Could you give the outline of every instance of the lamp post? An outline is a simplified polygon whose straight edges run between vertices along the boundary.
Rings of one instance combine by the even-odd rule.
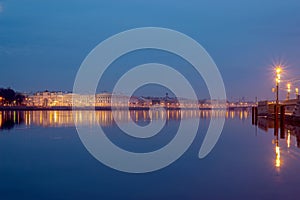
[[[299,94],[299,89],[297,88],[295,88],[296,96],[297,99]]]
[[[276,106],[278,106],[279,102],[279,85],[281,78],[281,71],[282,71],[280,66],[277,66],[276,69]]]
[[[278,133],[277,134],[278,127],[278,122],[279,106],[279,85],[281,78],[281,73],[282,71],[280,66],[277,66],[276,69],[276,103],[274,111],[275,117],[275,128],[277,135]]]
[[[291,85],[289,82],[287,85],[287,100],[291,99],[290,98],[291,89]]]

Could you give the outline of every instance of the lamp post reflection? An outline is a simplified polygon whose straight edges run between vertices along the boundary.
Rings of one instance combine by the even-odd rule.
[[[290,148],[291,144],[291,135],[290,130],[288,130],[287,139],[287,144],[288,150]]]
[[[280,148],[277,142],[275,150],[276,154],[276,156],[275,167],[280,168],[281,166],[280,152]]]
[[[280,151],[279,142],[278,125],[278,120],[275,120],[274,134],[275,138],[274,142],[275,144],[275,167],[278,169],[280,169],[281,165]]]
[[[275,156],[276,154],[275,159],[275,166],[276,168],[280,168],[281,167],[281,163],[280,150],[278,136],[278,134],[275,139]]]
[[[267,133],[271,133],[275,135],[273,136],[272,141],[272,165],[279,173],[285,163],[284,160],[292,159],[291,158],[292,155],[294,159],[294,153],[299,151],[300,145],[300,124],[298,123],[292,123],[288,121],[283,121],[283,123],[280,122],[282,121],[278,121],[277,120],[278,124],[276,124],[276,120],[270,119],[263,117],[259,117],[258,119],[258,123],[257,127],[261,130]]]

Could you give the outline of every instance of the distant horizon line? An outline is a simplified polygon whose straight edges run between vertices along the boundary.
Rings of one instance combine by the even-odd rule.
[[[74,93],[73,92],[72,90],[48,90],[48,89],[32,91],[24,91],[16,90],[13,88],[9,86],[10,87],[0,87],[0,89],[11,89],[18,93],[25,95],[33,95],[37,93],[48,92],[61,92],[64,94]],[[245,102],[254,102],[258,101],[259,98],[261,100],[259,101],[270,100],[270,98],[265,98],[263,99],[256,96],[251,98],[252,97],[240,96],[231,96],[230,98],[228,97],[225,99],[228,101]],[[130,95],[133,97],[157,97],[162,98],[167,96],[165,95],[150,95],[147,94],[143,95]],[[102,94],[106,93],[113,94],[112,92],[106,90],[103,90],[94,94]],[[216,100],[222,100],[220,99],[212,99],[209,97],[206,97],[202,98],[198,98],[198,100],[209,100],[207,99]],[[173,93],[165,92],[168,93],[168,96],[174,98],[185,98],[183,97],[178,97],[172,94]],[[126,95],[121,92],[119,93],[115,93],[115,95]],[[84,95],[91,95],[94,93],[84,93],[86,94],[81,94]],[[257,100],[254,99],[257,98]]]

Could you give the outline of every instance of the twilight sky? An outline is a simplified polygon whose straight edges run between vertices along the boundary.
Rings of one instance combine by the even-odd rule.
[[[74,79],[82,61],[93,48],[102,41],[111,36],[125,30],[139,27],[152,26],[170,28],[186,34],[200,43],[209,53],[217,65],[223,77],[229,99],[244,97],[252,101],[257,96],[261,99],[269,99],[273,97],[271,89],[274,83],[272,65],[279,62],[285,65],[284,80],[297,80],[300,75],[300,0],[228,0],[224,1],[208,0],[146,0],[42,0],[0,0],[0,87],[11,87],[19,91],[27,92],[41,90],[72,90]],[[198,95],[205,99],[209,96],[202,80],[198,83],[192,70],[183,68],[186,64],[175,56],[165,52],[153,51],[143,51],[130,54],[116,61],[100,85],[101,90],[111,90],[111,86],[121,73],[138,64],[150,62],[158,62],[168,64],[182,70],[184,75],[191,77],[191,82],[196,85]],[[161,95],[159,88],[151,88],[148,93]]]

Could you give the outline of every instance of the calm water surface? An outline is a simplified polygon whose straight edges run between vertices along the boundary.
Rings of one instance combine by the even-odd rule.
[[[229,111],[225,112],[199,111],[171,111],[164,115],[159,113],[153,113],[153,120],[167,119],[166,125],[158,135],[150,139],[134,139],[122,133],[114,122],[111,112],[107,111],[97,111],[95,119],[88,111],[78,111],[74,118],[70,111],[30,111],[16,112],[1,111],[0,116],[0,200],[13,199],[274,199],[299,199],[300,175],[300,128],[294,125],[285,124],[283,131],[274,134],[274,123],[263,118],[258,119],[258,126],[252,125],[251,114],[247,111]],[[180,122],[181,114],[187,120],[192,121],[200,117],[200,127],[195,141],[184,155],[174,163],[163,169],[155,172],[144,174],[130,174],[116,171],[105,166],[91,156],[81,142],[74,126],[74,119],[83,126],[89,126],[97,122],[103,127],[108,137],[119,146],[130,151],[143,152],[159,149],[172,140]],[[226,123],[219,141],[211,153],[206,158],[199,160],[198,153],[211,117],[218,117],[222,115],[226,115]],[[130,112],[120,111],[118,116],[124,124],[131,118],[142,126],[148,124],[150,119],[147,111],[134,111]]]

